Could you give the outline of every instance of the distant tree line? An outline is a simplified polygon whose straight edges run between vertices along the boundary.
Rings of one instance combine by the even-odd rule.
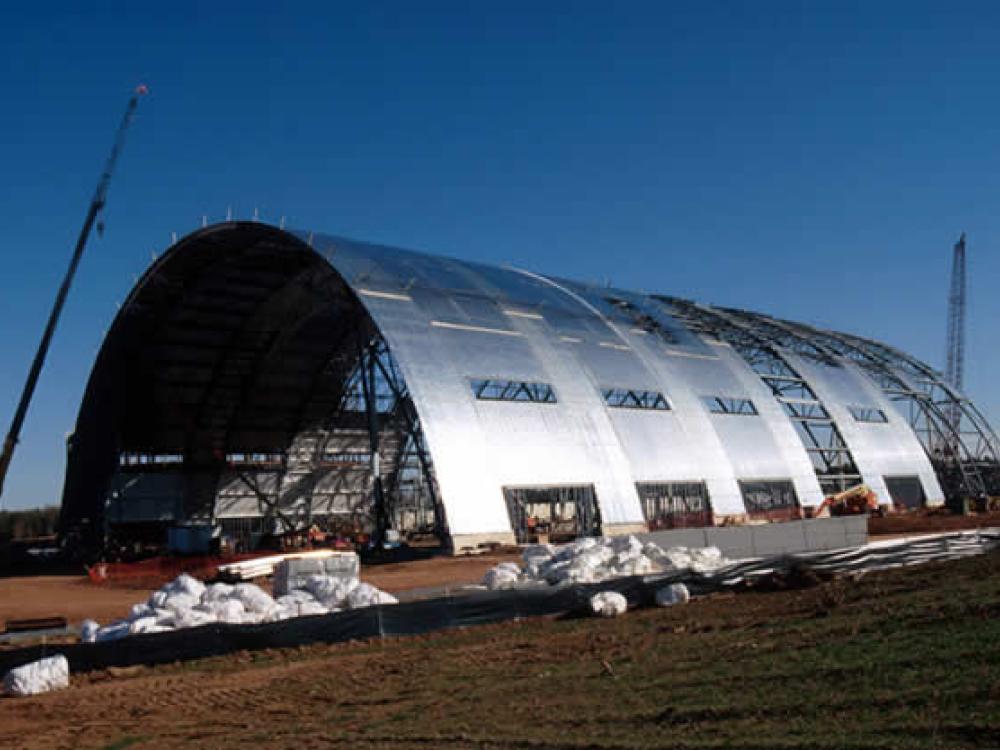
[[[47,536],[55,534],[59,515],[59,506],[54,506],[40,508],[12,511],[0,511],[0,540],[7,539],[21,539]]]

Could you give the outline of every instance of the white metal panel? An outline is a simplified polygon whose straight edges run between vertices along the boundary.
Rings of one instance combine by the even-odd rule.
[[[737,479],[792,479],[802,505],[816,505],[823,499],[813,467],[793,426],[765,384],[728,346],[707,342],[644,303],[641,295],[549,279],[525,272],[493,268],[347,241],[321,239],[319,246],[352,286],[376,293],[359,295],[386,337],[413,396],[427,440],[452,534],[475,534],[510,530],[501,487],[515,485],[594,484],[605,524],[642,522],[634,481],[705,480],[717,514],[744,512]],[[915,438],[905,425],[889,426],[898,443],[888,448],[864,436],[872,431],[849,425],[844,434],[867,481],[880,488],[880,473],[917,473],[930,498],[941,492]],[[483,377],[544,382],[555,388],[558,404],[476,402],[468,379]],[[835,381],[796,357],[794,363],[833,412],[839,425],[847,425],[846,407],[863,384]],[[657,390],[667,395],[672,409],[665,413],[608,409],[600,395],[601,386]],[[629,325],[606,298],[621,297],[659,319],[672,341]],[[760,414],[753,417],[709,414],[701,399],[704,394],[751,398]],[[883,409],[884,397],[868,392]]]

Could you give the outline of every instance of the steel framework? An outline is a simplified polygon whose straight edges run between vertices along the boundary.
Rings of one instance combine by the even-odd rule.
[[[965,235],[963,232],[954,248],[950,291],[948,301],[948,319],[945,381],[957,391],[961,391],[963,387],[965,322],[966,304],[966,244]]]
[[[799,323],[769,320],[770,324],[779,324],[859,366],[873,379],[909,422],[937,473],[946,497],[957,502],[964,498],[978,498],[1000,494],[1000,443],[992,429],[971,401],[946,384],[940,374],[920,361],[881,343],[851,335],[818,329]],[[750,314],[758,319],[765,316]]]
[[[792,423],[811,461],[822,491],[828,495],[859,484],[862,480],[852,455],[835,421],[809,384],[791,365],[774,344],[778,340],[792,350],[827,364],[837,364],[828,354],[780,326],[745,315],[739,311],[710,308],[687,300],[657,295],[655,299],[667,306],[672,315],[704,334],[726,342],[744,359],[769,389]]]
[[[455,549],[514,541],[523,519],[504,502],[511,489],[530,499],[549,498],[553,488],[589,488],[602,533],[632,533],[648,526],[642,493],[700,486],[716,519],[744,515],[751,504],[768,519],[788,518],[790,502],[816,507],[826,494],[866,481],[881,494],[906,485],[929,504],[1000,493],[1000,440],[974,405],[934,369],[885,344],[755,313],[497,268],[311,233],[294,233],[256,223],[238,222],[203,228],[178,242],[143,276],[118,315],[97,358],[69,447],[63,510],[64,528],[99,538],[106,523],[219,523],[254,534],[344,522],[371,530],[377,543],[389,528],[432,531]]]
[[[276,527],[281,534],[309,528],[315,521],[330,523],[325,512],[332,494],[351,494],[358,501],[344,509],[352,525],[371,531],[373,544],[381,545],[390,529],[427,533],[443,539],[446,533],[445,521],[437,497],[432,463],[427,451],[418,416],[403,378],[384,338],[371,325],[359,331],[356,350],[339,351],[328,365],[341,372],[347,360],[347,374],[337,406],[322,417],[322,423],[297,435],[290,451],[277,454],[274,461],[246,463],[238,467],[238,478],[257,498],[256,510],[265,528]],[[338,451],[336,447],[349,435],[363,436],[363,445],[356,442],[353,452]],[[289,461],[289,453],[296,453],[295,460]]]

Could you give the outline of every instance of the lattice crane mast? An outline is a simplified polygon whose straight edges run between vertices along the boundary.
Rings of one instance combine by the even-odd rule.
[[[85,247],[94,225],[105,205],[112,175],[125,141],[125,137],[141,97],[149,92],[147,87],[141,84],[133,92],[117,131],[113,145],[91,202],[66,273],[57,294],[18,404],[15,414],[0,454],[0,496],[2,496],[4,482],[19,438],[21,429],[63,307]]]
[[[954,247],[950,290],[948,300],[948,311],[945,379],[947,384],[959,392],[963,391],[966,304],[966,239],[964,231]],[[950,416],[952,423],[956,423],[960,417],[958,409],[952,409]]]

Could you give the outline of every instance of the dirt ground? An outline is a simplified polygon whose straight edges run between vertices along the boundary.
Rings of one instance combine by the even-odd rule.
[[[88,617],[103,623],[125,616],[133,604],[144,601],[154,589],[150,588],[119,588],[109,584],[94,584],[85,576],[43,576],[0,578],[0,627],[6,620],[54,616],[63,616],[73,625]],[[501,561],[517,559],[517,553],[513,551],[468,557],[437,557],[425,560],[363,566],[361,578],[384,590],[394,593],[414,589],[460,585],[479,582],[487,570]]]
[[[941,748],[997,747],[1000,725],[1000,552],[975,558],[813,584],[803,589],[766,587],[700,599],[685,607],[639,610],[617,619],[538,619],[403,638],[237,654],[184,664],[112,670],[73,676],[69,689],[31,698],[0,700],[0,746],[26,750],[230,748],[621,748]]]
[[[949,515],[945,510],[940,514],[911,514],[887,516],[881,518],[869,517],[868,526],[869,537],[874,539],[908,535],[962,530],[989,527],[1000,527],[1000,512],[982,513],[974,515]]]
[[[441,557],[403,563],[391,563],[363,567],[362,574],[363,579],[382,589],[393,593],[413,589],[474,583],[479,583],[486,572],[500,562],[520,559],[520,552],[514,549],[489,554],[460,557]]]
[[[117,587],[112,584],[95,585],[85,576],[45,576],[0,578],[0,627],[6,620],[54,616],[63,616],[73,625],[89,617],[103,623],[125,616],[132,605],[145,600],[154,588]],[[424,560],[363,566],[362,579],[392,593],[410,590],[478,583],[486,571],[501,561],[519,559],[516,550],[502,550],[487,555],[454,557],[442,556]],[[869,536],[874,540],[917,534],[992,526],[1000,527],[1000,512],[973,516],[929,515],[910,515],[869,519]]]
[[[94,585],[85,575],[77,576],[38,576],[7,578],[0,578],[0,624],[9,620],[58,616],[63,616],[71,623],[78,623],[88,617],[104,621],[124,616],[132,605],[148,596],[149,591],[120,589]]]

